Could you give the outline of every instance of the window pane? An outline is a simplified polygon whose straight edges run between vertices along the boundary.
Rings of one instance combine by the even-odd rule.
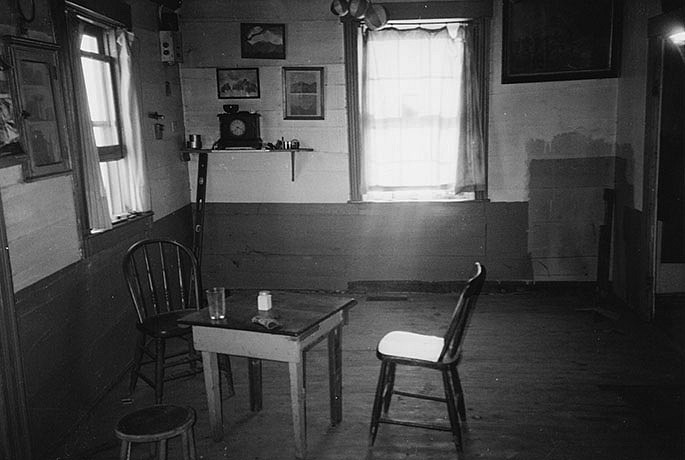
[[[428,32],[423,30],[369,32],[365,58],[364,105],[364,163],[366,184],[371,190],[363,199],[445,199],[454,196],[457,167],[462,58],[463,46],[461,41],[451,36],[447,30]]]
[[[91,35],[83,34],[82,36],[80,48],[83,51],[96,53],[100,52],[98,44],[98,40],[97,37]]]
[[[90,112],[96,144],[99,147],[119,144],[119,140],[113,88],[111,76],[111,68],[109,62],[99,60],[88,57],[81,58]]]

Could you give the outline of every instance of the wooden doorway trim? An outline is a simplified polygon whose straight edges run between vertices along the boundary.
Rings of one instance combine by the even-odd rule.
[[[640,261],[641,278],[645,281],[644,286],[638,287],[637,308],[640,315],[650,321],[654,319],[655,311],[658,243],[657,210],[661,115],[661,105],[663,93],[663,67],[665,40],[675,28],[685,26],[685,8],[678,9],[649,19],[648,28],[648,37],[649,41],[648,56],[647,94],[646,105],[643,198],[643,226]]]
[[[0,358],[0,458],[10,459],[14,458],[31,459],[31,450],[30,431],[23,370],[17,324],[14,299],[14,292],[2,200],[0,195]]]

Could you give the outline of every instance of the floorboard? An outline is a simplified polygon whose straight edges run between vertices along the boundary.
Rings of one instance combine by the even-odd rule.
[[[555,459],[685,460],[683,441],[685,411],[683,404],[684,383],[683,357],[653,325],[641,322],[631,312],[597,309],[586,295],[528,291],[482,294],[467,333],[460,370],[467,406],[464,459]],[[384,333],[397,329],[440,335],[455,303],[454,294],[407,294],[407,300],[370,300],[361,294],[343,334],[343,422],[332,429],[329,425],[327,358],[325,341],[308,352],[306,365],[308,450],[310,459],[329,460],[452,459],[457,457],[449,433],[382,424],[374,448],[367,449],[367,433],[379,363],[375,356],[375,345]],[[294,458],[287,365],[273,362],[263,363],[264,395],[263,411],[250,413],[247,388],[247,360],[233,357],[237,396],[224,401],[224,441],[216,443],[210,438],[202,375],[168,384],[165,402],[193,406],[197,412],[195,431],[198,459],[285,459]],[[126,381],[115,387],[51,459],[117,459],[118,449],[112,430],[119,416],[152,402],[152,391],[140,383],[131,404],[125,404]],[[390,412],[399,418],[419,417],[425,420],[448,422],[442,404],[399,397],[392,402]],[[426,392],[442,392],[439,374],[398,371],[396,388],[415,386]],[[181,458],[179,441],[170,442],[169,459]],[[149,449],[134,449],[134,458],[144,458]]]

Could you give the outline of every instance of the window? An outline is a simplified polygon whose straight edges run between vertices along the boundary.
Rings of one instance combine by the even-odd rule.
[[[350,151],[351,201],[432,201],[484,199],[486,187],[486,123],[485,96],[486,86],[485,52],[486,20],[440,20],[435,19],[426,21],[398,21],[378,30],[369,30],[350,21],[344,24]]]
[[[124,149],[121,144],[119,131],[120,127],[118,112],[118,100],[116,96],[114,81],[114,66],[115,60],[113,56],[114,45],[113,34],[106,29],[91,24],[83,23],[80,45],[80,57],[95,140],[101,161],[109,161],[121,159],[124,155]]]
[[[146,182],[140,121],[140,109],[130,49],[133,36],[123,25],[122,21],[111,20],[101,14],[93,14],[70,2],[67,11],[67,33],[69,42],[79,143],[77,159],[80,164],[79,176],[84,198],[84,232],[92,234],[112,228],[113,224],[127,220],[131,216],[150,210],[149,193]],[[117,2],[104,4],[114,11],[131,12],[124,5]]]
[[[375,31],[367,30],[363,31],[363,65],[362,96],[363,131],[362,143],[364,180],[366,185],[363,197],[364,201],[391,200],[434,200],[455,198],[459,120],[463,47],[458,23],[429,30],[422,28],[387,28]],[[462,198],[473,198],[471,192]]]

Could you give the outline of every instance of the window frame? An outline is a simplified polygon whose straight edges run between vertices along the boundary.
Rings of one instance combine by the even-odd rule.
[[[74,153],[72,154],[76,216],[82,248],[82,258],[87,259],[92,258],[112,248],[113,242],[123,241],[138,233],[140,228],[149,229],[152,223],[153,211],[145,211],[128,219],[112,224],[112,229],[98,233],[91,233],[88,223],[89,221],[86,203],[86,186],[84,182],[83,159],[77,147],[80,135],[77,127],[74,80],[72,62],[81,56],[75,56],[70,46],[68,18],[71,13],[83,18],[112,27],[122,27],[132,30],[131,6],[118,0],[103,2],[96,0],[58,0],[49,2],[55,29],[55,41],[62,46],[63,52],[59,53],[59,59],[64,70],[65,107],[67,114],[70,148]]]
[[[485,80],[480,94],[483,110],[483,138],[485,153],[485,192],[476,192],[474,201],[487,201],[488,181],[488,108],[489,70],[489,20],[492,15],[492,2],[472,2],[446,1],[433,4],[427,9],[425,2],[384,3],[388,16],[399,21],[458,20],[474,22],[480,29],[482,44],[482,54],[479,58],[479,63],[482,67],[482,75]],[[350,202],[368,202],[363,199],[361,191],[362,176],[361,167],[362,162],[361,101],[360,78],[361,74],[359,29],[361,22],[347,15],[341,18],[343,29],[344,74],[345,72],[348,131]],[[430,203],[444,200],[427,200],[420,202]],[[399,199],[388,203],[398,203]]]
[[[113,102],[115,114],[116,129],[119,143],[115,144],[97,147],[100,162],[116,161],[122,159],[126,156],[126,150],[125,146],[122,142],[122,125],[119,96],[119,89],[117,85],[116,72],[117,61],[112,52],[114,46],[113,39],[107,36],[111,27],[99,24],[78,14],[78,18],[83,25],[84,34],[95,36],[98,42],[98,47],[103,53],[97,53],[80,50],[79,54],[79,58],[85,57],[97,60],[108,64],[113,94]]]

